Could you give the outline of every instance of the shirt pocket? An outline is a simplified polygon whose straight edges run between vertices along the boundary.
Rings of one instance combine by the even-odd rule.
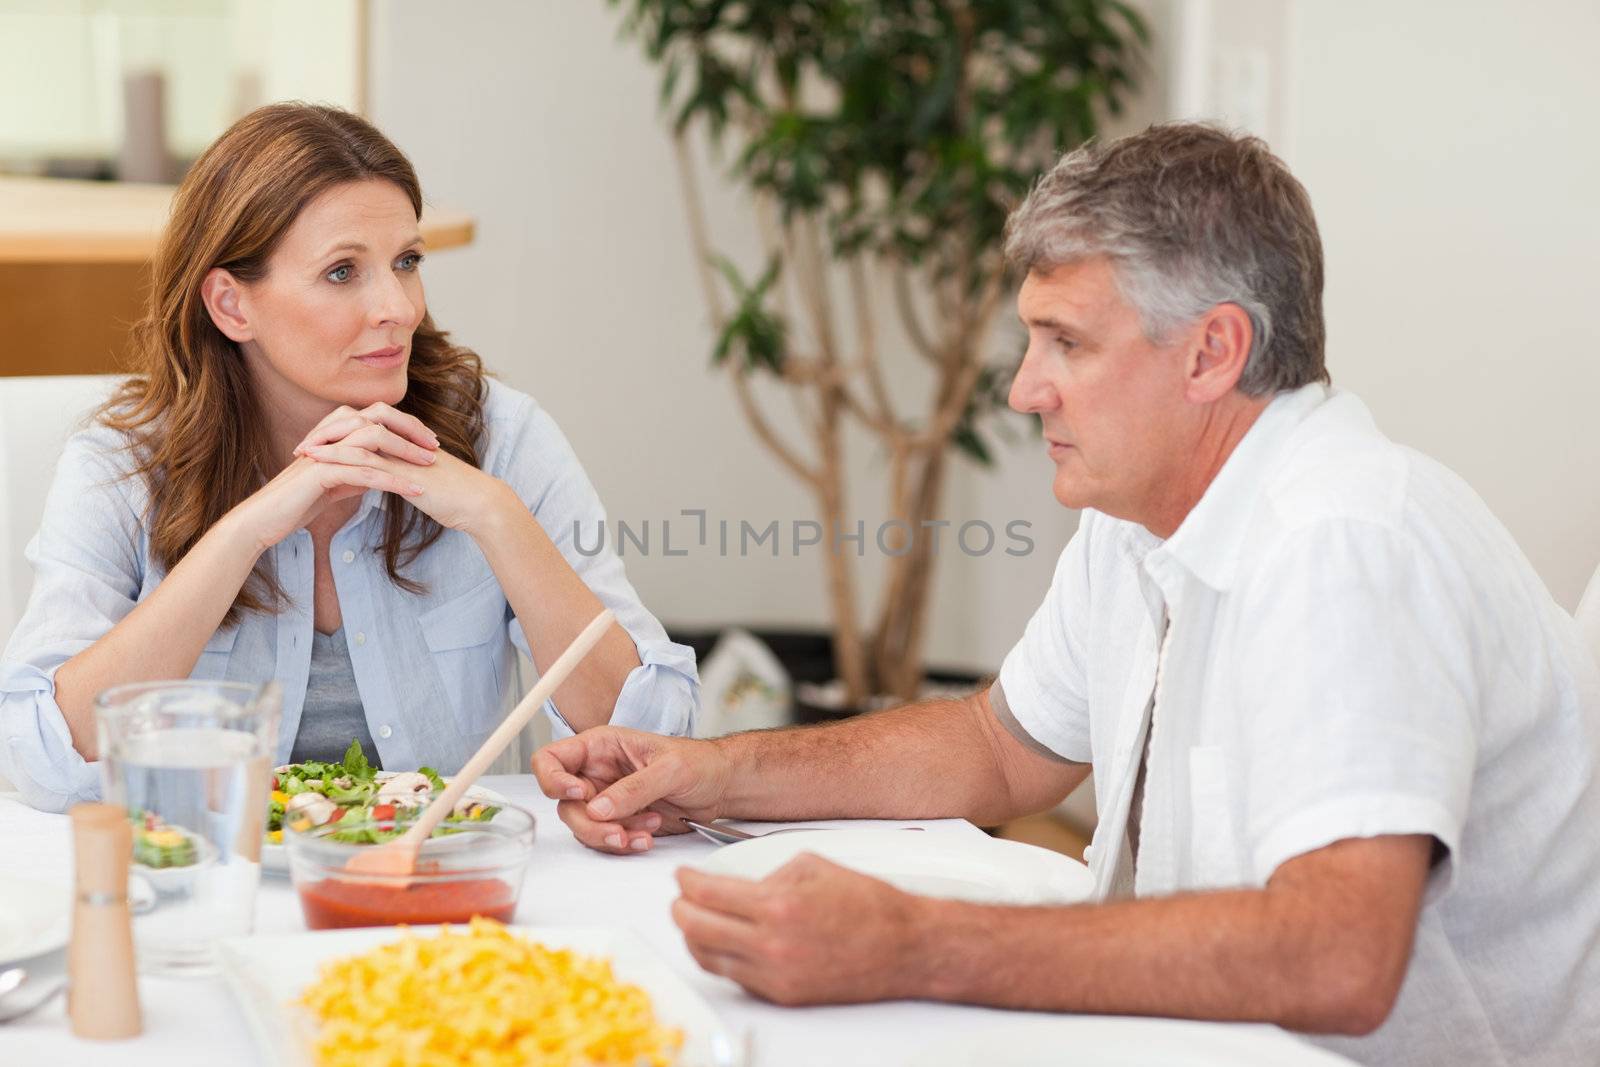
[[[194,679],[209,680],[220,680],[225,678],[231,654],[238,636],[239,626],[235,625],[215,631],[204,647],[190,676]]]
[[[421,614],[418,621],[426,645],[432,657],[447,699],[461,728],[474,734],[493,727],[498,721],[501,709],[503,648],[506,642],[506,601],[495,577],[491,575],[474,587]]]
[[[1227,751],[1221,746],[1207,745],[1191,747],[1189,754],[1191,879],[1181,889],[1211,889],[1236,887],[1244,884],[1243,867],[1240,861],[1240,842],[1228,785]]]

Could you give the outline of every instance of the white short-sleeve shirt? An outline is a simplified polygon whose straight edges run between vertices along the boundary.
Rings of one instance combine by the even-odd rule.
[[[1363,405],[1350,394],[1313,384],[1273,399],[1183,524],[1164,543],[1136,524],[1087,511],[1059,563],[1051,589],[999,674],[1006,707],[1031,738],[1069,760],[1093,763],[1100,819],[1089,861],[1102,899],[1130,880],[1140,897],[1211,888],[1262,886],[1282,862],[1341,839],[1392,834],[1432,834],[1446,852],[1431,874],[1408,975],[1393,1014],[1370,1037],[1318,1039],[1365,1064],[1600,1064],[1600,674],[1576,627],[1481,500],[1450,470],[1383,437]],[[1136,869],[1125,852],[1128,809],[1148,728],[1148,762]]]

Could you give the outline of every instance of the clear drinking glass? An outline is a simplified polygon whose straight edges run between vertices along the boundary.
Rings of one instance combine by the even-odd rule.
[[[125,806],[134,825],[134,853],[131,883],[148,885],[153,905],[136,908],[133,927],[140,971],[166,975],[203,974],[216,970],[215,940],[251,932],[281,702],[279,686],[207,681],[134,683],[106,689],[95,699],[105,802]]]

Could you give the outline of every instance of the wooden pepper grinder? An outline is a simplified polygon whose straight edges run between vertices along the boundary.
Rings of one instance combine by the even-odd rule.
[[[132,830],[125,808],[105,803],[81,803],[70,809],[74,840],[75,868],[75,901],[69,956],[68,1011],[74,1036],[96,1040],[117,1040],[138,1036],[142,1031],[127,888],[132,847]]]

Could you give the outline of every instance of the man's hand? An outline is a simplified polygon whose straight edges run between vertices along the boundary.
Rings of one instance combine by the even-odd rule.
[[[916,968],[910,959],[922,935],[918,919],[919,899],[876,879],[846,869],[811,854],[802,854],[760,882],[724,877],[683,868],[677,874],[682,896],[672,905],[672,916],[683,932],[691,953],[705,970],[734,980],[754,995],[781,1005],[866,1002],[914,996],[912,982]]]
[[[722,751],[711,741],[669,737],[603,725],[545,746],[534,755],[531,767],[545,795],[558,800],[558,814],[580,842],[601,852],[624,853],[649,849],[654,834],[686,832],[684,817],[705,822],[717,817],[733,767]]]

